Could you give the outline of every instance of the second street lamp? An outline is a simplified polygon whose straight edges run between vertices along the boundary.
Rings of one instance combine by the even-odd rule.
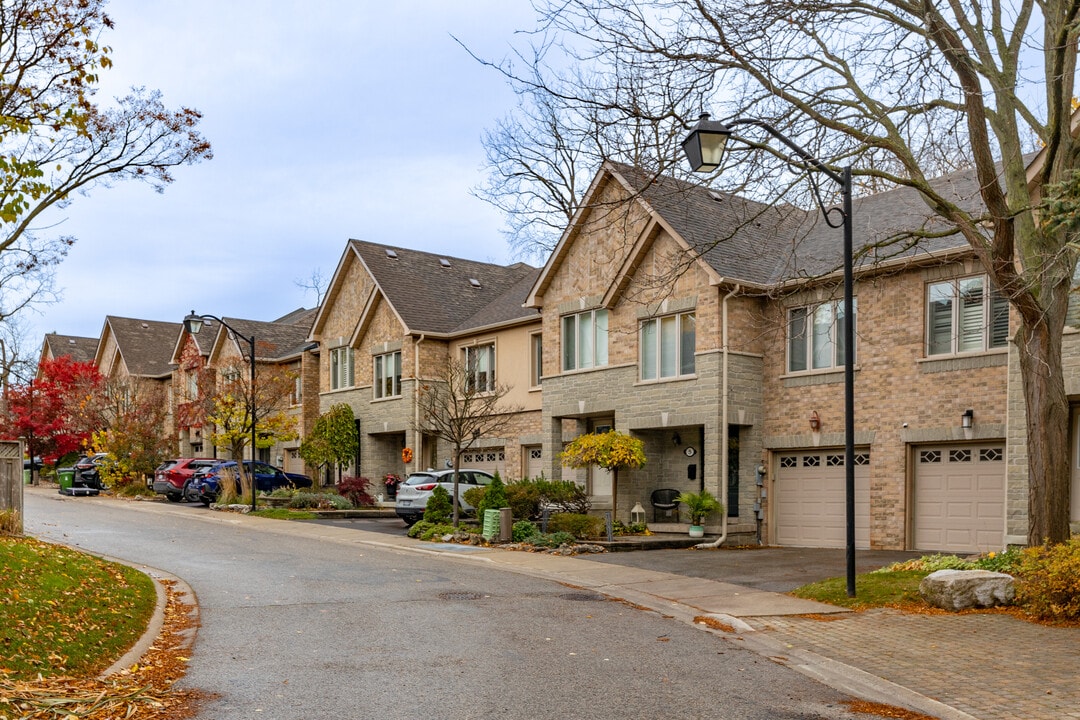
[[[207,314],[198,316],[193,309],[183,322],[186,331],[194,335],[200,332],[205,320],[215,320],[232,333],[236,338],[245,340],[249,346],[250,380],[248,413],[251,426],[251,463],[250,467],[251,497],[251,511],[257,511],[257,494],[255,468],[257,431],[256,424],[256,361],[255,357],[256,343],[254,335],[246,337],[219,317]],[[238,468],[243,469],[243,457],[238,463]]]
[[[847,596],[855,598],[855,524],[854,431],[854,348],[853,253],[852,180],[851,166],[844,166],[838,174],[782,133],[764,121],[752,118],[737,118],[726,123],[710,120],[708,114],[701,114],[699,121],[681,145],[694,172],[710,172],[719,168],[729,139],[734,138],[752,146],[762,147],[758,144],[735,136],[731,128],[736,125],[751,125],[762,129],[793,151],[794,157],[788,160],[790,164],[821,172],[840,186],[842,195],[842,208],[827,208],[819,195],[816,181],[810,176],[815,198],[827,224],[833,228],[843,228],[844,340],[845,468]],[[832,218],[835,211],[841,214],[840,224]]]

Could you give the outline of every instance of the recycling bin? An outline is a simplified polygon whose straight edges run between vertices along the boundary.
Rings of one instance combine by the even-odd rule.
[[[75,473],[74,467],[57,468],[57,476],[61,494],[62,493],[69,493],[73,485]]]

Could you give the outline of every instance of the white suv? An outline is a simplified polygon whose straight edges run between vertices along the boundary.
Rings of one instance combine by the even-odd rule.
[[[453,493],[453,470],[445,470],[439,471],[429,470],[410,474],[398,488],[395,503],[396,514],[408,525],[412,525],[423,517],[427,502],[437,484],[441,485],[452,497]],[[458,491],[459,506],[464,512],[473,510],[472,506],[464,501],[463,495],[469,488],[489,485],[494,477],[485,471],[462,468],[459,472]]]

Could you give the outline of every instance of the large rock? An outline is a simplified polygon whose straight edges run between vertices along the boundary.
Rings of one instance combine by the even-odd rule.
[[[930,604],[940,608],[951,610],[962,610],[977,607],[988,607],[1011,604],[1015,595],[1014,578],[1007,574],[981,570],[939,570],[928,575],[920,583],[919,590],[922,597]]]

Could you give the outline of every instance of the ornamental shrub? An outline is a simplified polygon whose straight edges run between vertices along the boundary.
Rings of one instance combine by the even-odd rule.
[[[599,517],[576,513],[556,513],[550,516],[548,523],[548,530],[552,533],[558,533],[563,532],[568,533],[579,539],[596,538],[603,536],[605,529],[605,521]]]
[[[375,505],[375,501],[369,491],[370,485],[370,480],[365,477],[358,477],[348,476],[341,479],[337,486],[337,490],[340,496],[348,499],[353,507],[370,507]]]
[[[465,503],[475,508],[479,507],[487,490],[487,486],[481,486],[477,487],[471,487],[462,494]]]
[[[512,531],[512,541],[520,543],[538,534],[539,530],[535,524],[528,520],[519,520],[513,524]]]
[[[487,487],[485,492],[476,504],[471,503],[476,509],[477,518],[483,522],[484,512],[489,509],[499,509],[510,507],[505,488],[497,471],[493,480]]]
[[[1031,547],[1023,550],[1017,570],[1018,577],[1016,602],[1027,611],[1041,619],[1068,620],[1080,620],[1080,537],[1073,537],[1069,542],[1048,546]]]
[[[541,480],[536,481],[541,497],[541,505],[547,505],[552,506],[560,512],[578,514],[587,514],[591,508],[591,501],[584,487],[573,481],[567,480]]]
[[[340,495],[328,493],[297,492],[288,503],[288,507],[294,509],[317,509],[342,510],[351,509],[353,506],[349,499]]]
[[[440,485],[436,485],[427,501],[423,519],[427,522],[434,524],[442,524],[450,522],[453,516],[453,507],[450,495],[448,491]]]
[[[504,489],[507,499],[508,506],[511,508],[513,517],[530,520],[539,518],[541,514],[541,490],[537,480],[526,479],[504,485]]]
[[[544,547],[557,548],[566,545],[573,545],[575,542],[575,537],[571,534],[567,532],[556,532],[554,533],[538,534],[525,539],[524,542],[538,547]]]

